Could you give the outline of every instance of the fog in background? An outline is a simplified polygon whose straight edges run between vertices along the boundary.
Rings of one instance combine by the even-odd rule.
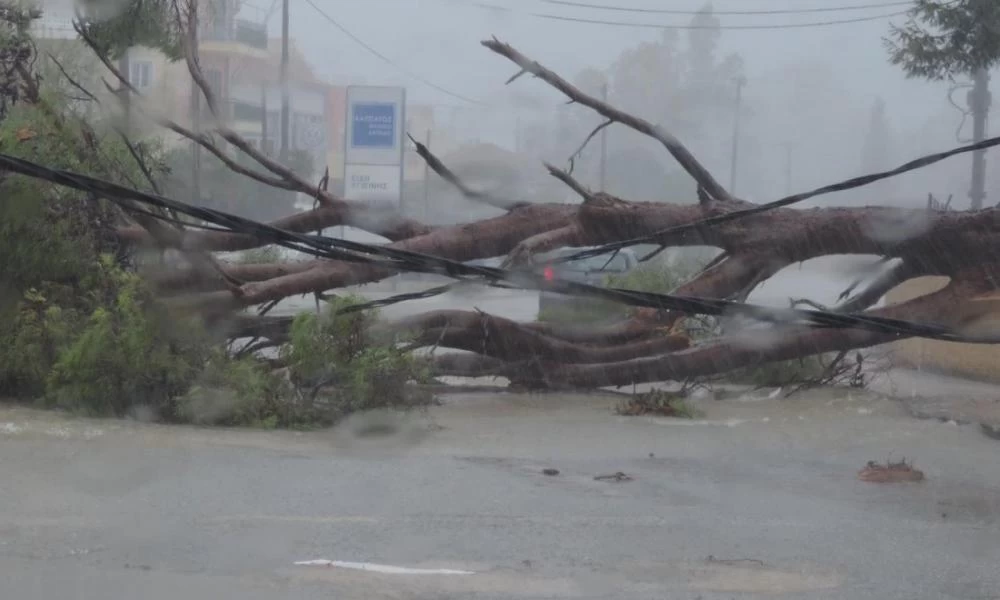
[[[561,108],[562,97],[540,81],[524,77],[507,87],[504,83],[517,69],[478,43],[494,35],[578,84],[588,69],[610,74],[610,101],[672,128],[724,185],[728,185],[736,83],[683,100],[661,92],[676,84],[669,63],[647,68],[648,101],[616,97],[622,55],[674,35],[681,51],[700,30],[656,30],[551,20],[536,15],[549,14],[572,18],[687,26],[693,15],[631,13],[552,4],[541,0],[494,0],[490,3],[455,0],[311,0],[317,7],[397,66],[391,66],[338,29],[305,0],[291,0],[291,35],[320,75],[333,82],[407,86],[409,102],[435,106],[435,129],[457,140],[486,142],[561,164],[599,120],[582,107]],[[891,22],[903,23],[903,15],[828,26],[747,30],[725,28],[752,25],[782,26],[887,15],[907,8],[886,0],[884,7],[796,14],[724,15],[725,11],[831,8],[884,3],[853,0],[717,0],[711,3],[721,26],[715,54],[720,63],[729,55],[738,55],[746,81],[741,111],[742,127],[736,192],[743,197],[760,202],[862,173],[873,163],[885,168],[924,153],[954,147],[961,113],[947,102],[949,84],[906,79],[900,69],[888,63],[883,41]],[[689,184],[663,150],[616,124],[609,138],[608,191],[636,199],[662,187],[664,200],[684,201]],[[969,155],[895,179],[891,184],[822,197],[814,205],[865,204],[924,205],[928,192],[944,198],[953,193],[955,207],[968,207]],[[592,4],[695,11],[705,6],[704,1],[592,0]],[[250,6],[267,15],[272,35],[280,35],[280,2],[253,0]],[[592,143],[580,177],[597,188],[596,163],[598,144]],[[884,103],[884,140],[868,140],[878,102]],[[430,87],[406,72],[410,72],[462,97],[482,101],[476,105]],[[639,180],[639,190],[616,189],[615,182]],[[987,203],[1000,196],[994,177]],[[963,106],[965,89],[954,95]],[[967,122],[963,137],[972,135]]]

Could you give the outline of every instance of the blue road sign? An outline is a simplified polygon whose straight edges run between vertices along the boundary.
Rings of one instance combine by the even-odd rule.
[[[351,125],[351,147],[358,148],[392,149],[395,144],[396,114],[396,105],[392,103],[358,103],[353,106],[353,121]]]

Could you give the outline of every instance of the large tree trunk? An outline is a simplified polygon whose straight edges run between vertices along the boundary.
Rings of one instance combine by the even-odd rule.
[[[761,208],[730,195],[678,140],[660,127],[583,93],[556,74],[495,39],[483,45],[607,120],[658,140],[697,184],[698,196],[692,204],[630,202],[604,193],[592,193],[566,173],[550,166],[548,170],[583,198],[582,204],[526,204],[470,189],[420,144],[417,149],[435,172],[456,186],[467,199],[505,209],[503,216],[451,227],[430,227],[395,216],[374,212],[357,203],[338,198],[257,151],[233,131],[220,124],[211,132],[254,160],[258,169],[247,169],[218,148],[208,133],[188,131],[176,123],[157,119],[165,128],[185,136],[217,156],[231,169],[264,184],[313,196],[319,207],[275,221],[271,226],[301,234],[337,225],[354,225],[390,239],[389,248],[460,261],[507,255],[510,267],[528,266],[535,254],[566,246],[593,246],[656,236],[655,241],[667,247],[711,246],[722,250],[721,257],[674,291],[675,295],[744,300],[753,288],[790,264],[829,255],[876,255],[902,262],[837,308],[841,311],[864,311],[896,284],[921,275],[948,275],[952,282],[940,292],[866,314],[955,327],[967,326],[978,313],[973,300],[996,289],[999,272],[991,253],[1000,241],[1000,212],[993,210],[960,213],[878,207],[794,209],[783,204]],[[437,311],[378,326],[376,333],[407,333],[414,346],[450,348],[467,352],[432,359],[435,373],[505,376],[530,385],[598,387],[714,375],[762,363],[881,344],[902,337],[858,328],[814,328],[771,325],[749,333],[730,332],[696,345],[672,331],[680,314],[646,306],[619,324],[597,327],[523,323],[477,312]],[[265,244],[263,238],[243,232],[166,231],[143,216],[136,227],[122,227],[117,234],[126,243],[183,250],[193,267],[150,274],[150,281],[172,305],[196,311],[232,338],[262,336],[277,344],[287,341],[289,319],[251,316],[240,311],[304,294],[317,293],[391,277],[396,271],[383,265],[325,260],[250,265],[218,263],[205,257],[207,252],[243,250]],[[188,43],[186,65],[213,113],[217,102]],[[101,56],[106,66],[130,87],[111,62]]]

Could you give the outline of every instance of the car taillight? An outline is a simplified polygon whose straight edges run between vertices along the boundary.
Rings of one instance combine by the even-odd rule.
[[[545,281],[552,281],[554,278],[554,269],[550,266],[544,267],[543,274]]]

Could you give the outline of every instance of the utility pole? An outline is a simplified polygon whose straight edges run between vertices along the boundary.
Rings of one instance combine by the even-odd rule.
[[[525,134],[525,125],[522,107],[518,107],[515,118],[515,153],[519,155],[525,151],[529,138]],[[454,117],[450,129],[454,132]]]
[[[729,192],[735,195],[737,174],[738,156],[741,116],[742,90],[747,82],[746,78],[741,75],[736,80],[736,97],[735,106],[734,129],[732,142],[731,169]]]
[[[262,152],[269,156],[272,154],[268,149],[269,134],[268,127],[268,121],[267,117],[268,113],[267,96],[267,86],[266,83],[261,86],[261,141],[260,148]]]
[[[976,144],[986,139],[988,115],[991,102],[991,95],[989,89],[989,74],[987,69],[981,68],[975,72],[973,88],[968,95],[968,104],[973,117],[973,140]],[[970,194],[972,210],[982,209],[986,195],[985,186],[986,150],[980,150],[973,153],[972,178]]]
[[[785,142],[784,147],[786,152],[785,163],[785,185],[786,189],[785,194],[789,196],[792,192],[792,187],[791,183],[792,177],[792,144],[789,142]]]
[[[287,165],[289,157],[289,136],[290,120],[289,75],[288,71],[289,65],[289,0],[282,0],[282,23],[280,79],[282,99],[281,110],[280,137],[281,144],[280,155],[281,164]]]
[[[428,222],[429,206],[429,175],[428,162],[423,160],[423,180],[424,184],[423,195],[423,219],[425,223]],[[425,144],[429,152],[431,148],[431,129],[428,128],[426,135]]]
[[[201,188],[201,146],[192,140],[192,195],[197,206],[202,205]],[[190,94],[190,110],[192,117],[193,129],[196,135],[201,135],[201,114],[200,89],[192,79]],[[198,56],[198,18],[196,12],[190,18],[189,27],[193,28],[192,41],[192,51],[194,56]]]
[[[607,134],[608,128],[604,127],[601,132],[601,142],[600,149],[601,153],[600,160],[600,181],[599,188],[602,192],[606,192],[606,178],[607,170],[606,166],[607,160]],[[608,100],[608,86],[606,82],[602,86],[602,99],[606,104]]]
[[[124,123],[123,130],[127,136],[131,136],[131,90],[122,82],[119,88],[124,116]],[[131,69],[129,57],[129,50],[126,48],[119,59],[117,67],[122,76],[131,84],[135,85],[131,77]]]

